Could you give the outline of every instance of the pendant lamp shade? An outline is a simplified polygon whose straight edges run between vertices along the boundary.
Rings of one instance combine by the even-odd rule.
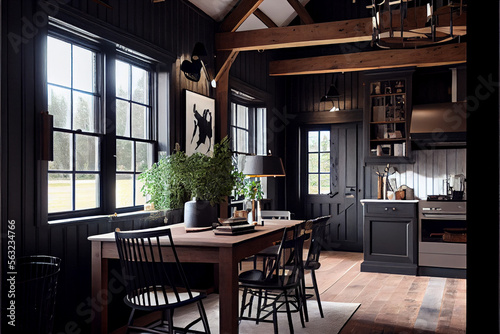
[[[194,60],[198,60],[200,57],[207,56],[207,52],[205,47],[201,42],[197,42],[194,47],[191,55],[191,59]]]
[[[333,76],[332,77],[332,81],[326,95],[322,96],[320,100],[320,102],[324,102],[331,101],[333,106],[330,110],[331,112],[340,110],[340,98],[341,96],[337,89],[335,84],[336,80],[336,75],[335,75]],[[335,100],[337,103],[337,105],[335,105]]]
[[[253,155],[249,156],[245,156],[242,163],[243,165],[242,173],[250,177],[258,177],[285,176],[285,172],[281,158],[274,156],[270,155],[266,156]]]
[[[333,83],[332,83],[327,93],[322,97],[320,101],[323,102],[330,101],[335,98],[340,98],[340,95],[337,89]]]

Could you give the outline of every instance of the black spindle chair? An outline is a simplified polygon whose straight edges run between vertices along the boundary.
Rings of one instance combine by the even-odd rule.
[[[127,280],[125,285],[127,294],[123,301],[132,308],[129,319],[127,332],[134,331],[156,333],[172,333],[179,330],[185,333],[210,333],[208,322],[202,300],[207,294],[193,291],[190,288],[175,248],[170,228],[137,231],[115,231],[115,237],[123,275]],[[173,314],[175,309],[194,303],[198,306],[199,316],[183,328],[175,327],[173,323]],[[134,325],[134,314],[136,310],[153,312],[162,311],[161,319],[143,327]],[[191,327],[197,324],[201,319],[205,332],[192,330]]]
[[[318,305],[319,310],[322,318],[324,317],[318,288],[317,283],[315,271],[320,268],[321,265],[319,261],[320,253],[322,248],[325,244],[325,234],[327,223],[331,216],[322,216],[312,220],[312,225],[311,240],[309,248],[308,255],[304,264],[304,270],[309,270],[311,274],[312,282],[312,286],[304,286],[304,290],[309,289],[314,289],[315,294]],[[306,294],[307,298],[314,296],[311,294]],[[308,318],[306,312],[306,319]]]
[[[253,320],[257,322],[273,322],[274,326],[274,332],[278,334],[278,327],[277,316],[278,312],[283,312],[282,308],[284,307],[286,311],[289,325],[290,333],[293,333],[292,312],[299,312],[302,327],[305,327],[302,307],[305,299],[302,289],[303,285],[303,264],[302,260],[303,248],[303,244],[306,237],[304,233],[304,223],[299,225],[285,229],[282,239],[275,254],[267,256],[266,267],[262,270],[255,269],[243,272],[239,276],[240,287],[243,288],[243,293],[240,314],[240,320]],[[252,317],[251,313],[252,309],[254,296],[258,297],[257,313],[256,317]],[[250,302],[246,303],[247,294],[250,294]],[[243,315],[248,308],[247,316]],[[272,315],[272,320],[267,319]]]

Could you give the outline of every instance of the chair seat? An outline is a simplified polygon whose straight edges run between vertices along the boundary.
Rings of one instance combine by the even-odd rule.
[[[178,307],[183,305],[192,303],[206,297],[206,295],[199,292],[192,292],[192,299],[187,292],[183,292],[178,294],[179,298],[178,300],[174,292],[167,292],[166,297],[166,301],[162,293],[156,293],[157,298],[156,300],[154,291],[144,293],[140,294],[131,299],[126,296],[126,302],[132,304],[137,308],[144,307],[148,309],[152,307],[158,307],[159,309],[172,308]],[[156,287],[156,291],[161,291],[161,287]]]
[[[319,262],[315,261],[310,261],[307,263],[305,263],[304,268],[306,270],[316,270],[320,268],[321,264]]]
[[[244,272],[239,275],[239,282],[245,287],[258,289],[262,288],[271,289],[276,289],[280,290],[289,288],[296,283],[290,275],[290,271],[286,269],[279,269],[279,274],[274,276],[270,278],[265,276],[263,272],[259,270],[251,270]]]
[[[250,270],[248,271],[242,272],[239,276],[239,281],[243,283],[253,283],[265,280],[265,276],[263,272],[259,270]]]

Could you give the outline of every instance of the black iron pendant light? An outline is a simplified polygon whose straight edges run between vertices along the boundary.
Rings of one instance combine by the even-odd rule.
[[[321,98],[320,102],[324,102],[331,101],[333,105],[332,109],[330,109],[330,112],[332,112],[340,110],[340,98],[341,96],[336,87],[336,75],[335,73],[332,77],[332,81],[328,90],[326,94]],[[337,101],[337,106],[335,105],[335,101]]]

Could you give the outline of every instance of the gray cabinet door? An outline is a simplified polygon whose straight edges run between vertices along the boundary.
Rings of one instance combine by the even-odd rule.
[[[309,127],[302,130],[302,138],[301,171],[301,193],[303,200],[305,217],[310,218],[325,215],[331,215],[327,239],[329,243],[325,248],[340,250],[362,251],[362,225],[362,209],[359,201],[361,173],[361,160],[362,126],[358,123],[350,123]],[[328,148],[325,140],[328,136]]]
[[[387,261],[395,263],[408,263],[412,264],[416,263],[416,253],[415,249],[416,245],[415,230],[416,224],[414,218],[401,218],[371,217],[366,217],[364,229],[366,236],[364,246],[364,257],[365,261]]]

